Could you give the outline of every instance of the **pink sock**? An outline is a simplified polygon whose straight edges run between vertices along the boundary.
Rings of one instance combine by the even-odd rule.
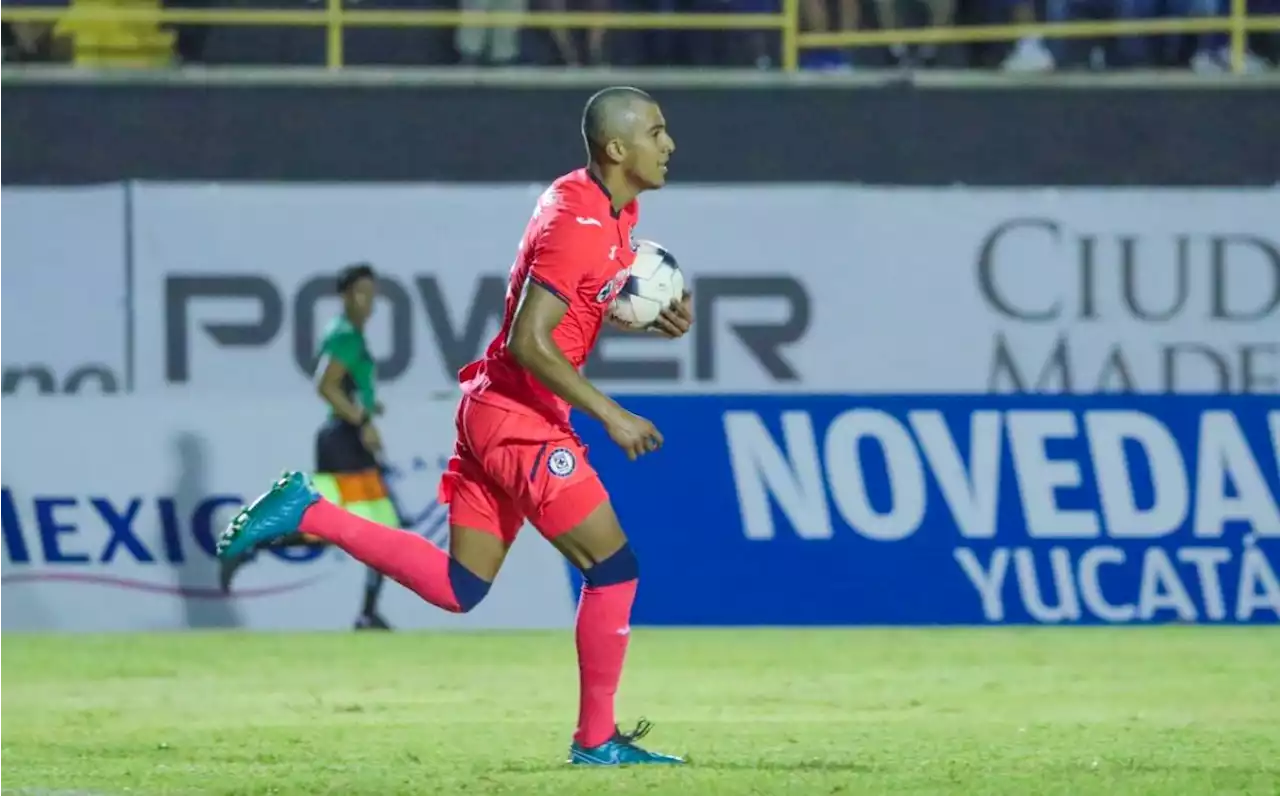
[[[580,709],[575,741],[587,749],[598,746],[613,737],[616,727],[614,704],[630,634],[630,615],[638,583],[637,579],[611,585],[583,588],[576,619],[576,637],[580,674]]]
[[[363,563],[385,574],[437,607],[456,613],[462,610],[452,584],[450,572],[450,556],[429,541],[413,533],[384,526],[353,514],[322,498],[311,506],[303,516],[299,530],[332,543]]]

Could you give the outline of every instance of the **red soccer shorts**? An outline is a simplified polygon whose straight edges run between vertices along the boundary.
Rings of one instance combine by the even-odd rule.
[[[549,540],[577,526],[609,496],[595,471],[586,460],[586,448],[575,435],[543,419],[465,397],[461,400],[456,414],[457,442],[439,489],[439,501],[449,505],[449,523],[492,533],[511,545],[526,518]]]

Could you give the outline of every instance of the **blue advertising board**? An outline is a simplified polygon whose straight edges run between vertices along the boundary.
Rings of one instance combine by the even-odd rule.
[[[632,621],[652,625],[771,625],[1061,623],[1277,623],[1280,609],[1280,402],[1273,396],[720,396],[623,396],[623,405],[654,422],[667,440],[660,451],[630,463],[595,422],[581,418],[577,424],[641,560],[642,584]]]

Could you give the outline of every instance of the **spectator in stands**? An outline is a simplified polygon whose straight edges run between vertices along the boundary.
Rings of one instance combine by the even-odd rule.
[[[1280,31],[1273,31],[1267,32],[1259,32],[1250,36],[1251,44],[1256,48],[1256,52],[1264,54],[1267,60],[1262,63],[1280,66]],[[1260,15],[1280,15],[1280,0],[1249,0],[1248,7],[1251,14]]]
[[[589,65],[594,66],[606,65],[609,61],[606,51],[606,30],[602,28],[590,28],[580,37],[575,30],[559,28],[549,30],[558,57],[563,64],[571,66]],[[544,0],[544,9],[549,12],[585,11],[602,12],[622,9],[612,9],[609,0],[578,0],[572,4],[567,0]],[[585,44],[586,56],[584,61],[579,44],[581,38]]]
[[[1046,0],[1046,14],[1050,22],[1067,22],[1072,19],[1139,19],[1160,17],[1163,13],[1174,17],[1204,17],[1220,12],[1221,0]],[[1052,45],[1058,64],[1079,65],[1083,60],[1096,67],[1104,63],[1109,67],[1152,67],[1157,64],[1156,53],[1152,48],[1152,36],[1125,36],[1106,40],[1058,40]],[[1212,36],[1197,41],[1197,53],[1192,61],[1200,67],[1210,67],[1220,54]]]
[[[208,25],[179,25],[167,27],[174,32],[174,52],[179,63],[198,64],[206,61],[205,54],[209,37],[213,29]],[[209,10],[218,6],[218,0],[163,0],[162,7],[166,9],[185,10]]]
[[[1227,34],[1205,34],[1195,37],[1195,51],[1190,60],[1191,69],[1199,73],[1222,73],[1231,69],[1229,39]],[[1225,16],[1228,12],[1229,0],[1170,0],[1173,13],[1185,16]],[[1251,0],[1248,4],[1249,14],[1269,14],[1280,13],[1280,0]],[[1245,68],[1247,72],[1255,72],[1267,69],[1267,63],[1250,48],[1245,52]]]
[[[1118,38],[1082,39],[1054,39],[1050,44],[1057,66],[1122,67],[1152,66],[1152,54],[1149,37],[1127,36]],[[1046,19],[1051,22],[1152,18],[1160,15],[1157,0],[1046,0]]]
[[[735,30],[731,31],[707,31],[691,37],[692,62],[697,65],[737,67],[745,66],[760,69],[775,68],[777,59],[769,34],[758,30]],[[724,13],[775,14],[780,11],[781,0],[694,0],[684,3],[658,0],[664,10],[689,10],[699,13]],[[857,0],[837,0],[838,18],[843,22],[853,16],[853,28],[857,28]],[[830,10],[826,0],[817,0],[823,12]],[[806,2],[814,4],[814,0],[801,0],[802,16]],[[655,0],[645,0],[649,5]],[[839,58],[833,61],[839,65]]]
[[[1028,72],[1041,72],[1053,70],[1054,65],[1054,57],[1041,36],[1027,36],[1019,39],[1001,65],[1006,71]],[[997,6],[1004,5],[1011,13],[1011,22],[1015,24],[1033,24],[1038,21],[1035,0],[994,0]]]
[[[743,66],[765,69],[777,66],[777,36],[764,31],[703,29],[697,30],[664,29],[642,30],[614,29],[589,29],[583,32],[554,29],[548,32],[558,61],[569,64],[628,66],[727,67]],[[544,0],[547,10],[578,10],[674,14],[692,13],[707,14],[773,13],[779,12],[780,0],[567,0]]]
[[[456,30],[455,43],[461,62],[466,65],[513,65],[520,55],[520,30],[515,27],[483,27],[476,25],[469,25],[464,21]],[[460,10],[464,13],[481,15],[491,12],[519,13],[527,10],[526,0],[460,0]]]
[[[3,45],[3,54],[4,62],[17,61],[21,60],[24,50],[30,48],[30,45],[23,46],[23,43],[18,40],[13,23],[4,22],[0,27],[0,39]]]
[[[50,63],[72,60],[74,46],[72,40],[52,22],[0,22],[0,63]],[[0,0],[0,7],[21,8],[35,6],[39,8],[64,8],[68,0]]]
[[[884,30],[902,29],[914,26],[908,24],[908,14],[913,14],[921,10],[920,6],[925,7],[927,18],[918,20],[932,27],[942,27],[954,24],[955,18],[955,0],[925,0],[921,3],[907,3],[902,0],[877,0],[876,4],[880,28]],[[937,58],[937,45],[926,44],[913,47],[899,43],[890,45],[889,51],[892,61],[901,66],[912,66],[918,64],[929,66],[935,65]]]
[[[801,27],[808,32],[823,32],[850,31],[859,29],[861,22],[861,5],[859,0],[800,0]],[[833,48],[807,49],[801,55],[801,67],[807,69],[847,69],[853,64],[848,50]]]

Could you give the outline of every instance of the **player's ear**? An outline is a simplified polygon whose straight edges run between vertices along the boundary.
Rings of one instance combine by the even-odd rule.
[[[625,147],[619,139],[615,138],[608,141],[605,148],[605,152],[612,161],[616,163],[622,163],[625,159]]]

